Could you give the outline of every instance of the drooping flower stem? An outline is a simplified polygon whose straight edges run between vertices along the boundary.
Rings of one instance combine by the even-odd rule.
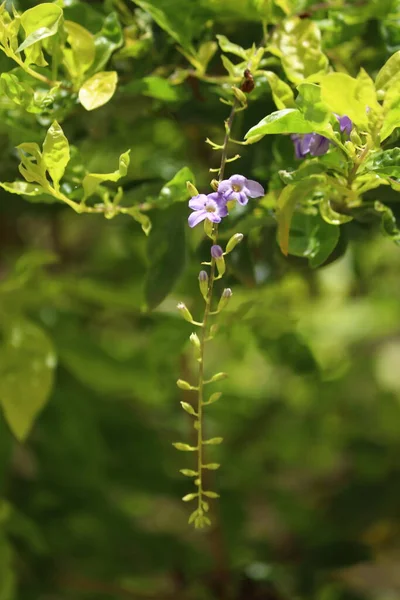
[[[202,330],[200,340],[199,358],[198,385],[197,420],[197,445],[198,459],[197,468],[198,474],[197,478],[198,484],[198,508],[197,512],[199,518],[197,522],[200,526],[204,519],[204,508],[207,504],[203,497],[204,489],[203,485],[204,481],[203,477],[204,465],[203,459],[204,455],[203,448],[204,444],[203,429],[204,387],[204,367],[205,349],[207,341],[209,337],[209,320],[212,304],[214,283],[216,276],[216,258],[212,255],[211,260],[207,294],[205,298],[205,306],[202,323]],[[238,105],[237,100],[235,99],[229,116],[225,124],[225,135],[223,143],[220,167],[218,181],[222,182],[228,155],[228,148],[231,130]],[[211,233],[211,238],[214,245],[217,245],[218,235],[218,224],[214,224]],[[204,524],[207,524],[207,517]]]

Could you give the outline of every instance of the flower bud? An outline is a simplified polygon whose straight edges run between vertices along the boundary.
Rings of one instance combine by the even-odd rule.
[[[213,239],[213,230],[214,226],[212,221],[211,221],[207,218],[205,218],[204,221],[204,231],[207,236],[211,239]]]
[[[189,322],[193,322],[193,318],[190,312],[184,303],[180,302],[179,302],[177,306],[177,308],[181,313],[184,319],[188,321]]]
[[[212,188],[214,191],[218,191],[218,188],[219,184],[218,180],[214,179],[213,179],[210,184]]]
[[[350,141],[356,146],[360,146],[362,145],[362,141],[358,133],[355,129],[353,129],[350,134]]]
[[[221,258],[223,255],[223,251],[220,245],[213,245],[211,248],[211,255],[213,259]]]
[[[194,347],[198,349],[200,348],[200,340],[197,334],[196,333],[192,333],[189,338]]]
[[[186,181],[186,186],[189,193],[191,197],[198,196],[199,194],[198,190],[197,189],[190,181]]]
[[[213,245],[211,248],[211,255],[214,260],[215,260],[217,267],[220,278],[225,272],[225,261],[223,257],[223,251],[220,245]]]
[[[176,383],[177,387],[183,390],[191,390],[192,388],[192,387],[187,381],[180,379],[178,379]]]
[[[244,237],[242,233],[236,233],[230,238],[228,242],[225,250],[226,254],[230,253],[243,239],[243,237]]]
[[[215,382],[220,381],[227,378],[228,376],[227,374],[223,372],[220,372],[216,374],[210,379],[210,382]]]
[[[243,106],[247,106],[247,99],[245,93],[241,90],[235,86],[232,86],[232,90],[236,98]]]
[[[221,310],[226,307],[232,295],[232,290],[229,288],[225,288],[222,294],[218,305],[217,310]]]
[[[205,270],[201,270],[199,274],[199,284],[200,290],[205,300],[207,298],[208,292],[208,280],[209,280],[207,272]]]

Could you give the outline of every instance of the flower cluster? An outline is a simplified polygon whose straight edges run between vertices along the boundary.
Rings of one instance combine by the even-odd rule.
[[[241,175],[235,174],[228,179],[219,182],[217,191],[209,194],[199,194],[191,198],[189,202],[189,206],[193,211],[188,220],[189,226],[194,227],[201,222],[207,219],[213,223],[219,223],[228,213],[227,202],[232,201],[236,201],[242,205],[246,205],[249,198],[257,198],[264,195],[264,189],[258,182],[248,179]]]
[[[312,133],[303,135],[296,134],[290,135],[294,145],[296,159],[304,158],[308,154],[314,157],[321,156],[327,152],[331,143],[329,139],[317,133]],[[346,135],[350,135],[353,125],[351,120],[347,115],[341,116],[334,114],[338,120],[341,133]]]

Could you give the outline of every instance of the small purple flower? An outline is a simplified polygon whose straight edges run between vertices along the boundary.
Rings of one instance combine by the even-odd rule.
[[[351,132],[353,127],[353,124],[350,118],[346,115],[345,115],[341,117],[339,115],[335,114],[336,118],[338,119],[341,133],[345,133],[346,135],[350,135]]]
[[[213,245],[211,248],[211,254],[212,258],[217,259],[222,258],[223,254],[223,249],[218,245]]]
[[[314,157],[323,155],[328,151],[330,143],[329,139],[317,133],[313,133],[302,135],[294,134],[290,136],[294,144],[296,158],[300,159],[305,157],[308,154]]]
[[[265,195],[264,189],[259,183],[253,180],[249,180],[243,176],[237,174],[230,177],[230,178],[219,183],[218,189],[218,193],[223,194],[226,200],[226,201],[235,200],[242,205],[246,205],[249,198],[257,198]]]
[[[189,216],[188,221],[190,227],[194,227],[205,219],[207,219],[214,223],[219,223],[223,217],[225,217],[228,213],[226,206],[226,202],[222,195],[218,193],[212,193],[207,195],[203,194],[200,194],[190,199],[189,206],[194,212]]]

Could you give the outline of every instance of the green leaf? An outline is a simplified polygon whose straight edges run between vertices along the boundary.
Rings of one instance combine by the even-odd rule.
[[[0,401],[6,421],[16,438],[21,441],[25,439],[30,431],[36,418],[48,400],[52,387],[54,370],[57,363],[52,345],[44,331],[28,321],[20,319],[12,321],[8,320],[1,325],[3,336],[0,346]]]
[[[149,235],[152,227],[151,221],[149,217],[141,211],[137,206],[134,206],[126,209],[125,214],[128,214],[133,217],[134,220],[140,224],[145,235]]]
[[[328,67],[328,59],[323,53],[321,49],[321,35],[317,25],[314,21],[296,18],[287,19],[283,22],[281,27],[276,30],[272,38],[272,44],[269,50],[281,58],[282,65],[289,80],[297,85],[311,76],[326,72]]]
[[[94,36],[95,52],[95,56],[91,71],[95,72],[99,71],[105,67],[114,51],[121,47],[124,41],[122,29],[117,14],[114,12],[110,12],[105,18],[100,31]]]
[[[212,470],[216,470],[220,468],[220,464],[216,463],[210,463],[208,464],[203,464],[202,467],[204,469]]]
[[[96,109],[105,104],[111,99],[115,92],[117,83],[117,74],[114,70],[109,72],[101,72],[97,73],[87,80],[84,83],[79,90],[79,99],[84,108],[89,111]]]
[[[23,107],[27,112],[34,113],[39,113],[43,110],[35,103],[34,96],[34,90],[24,81],[19,80],[17,76],[11,73],[2,73],[0,79],[0,91],[16,104]]]
[[[400,76],[386,91],[383,104],[383,112],[384,116],[382,126],[380,133],[380,142],[384,141],[394,130],[396,128],[400,126]]]
[[[322,133],[328,137],[332,135],[332,130],[329,124],[322,127],[317,130],[314,123],[307,121],[300,110],[293,108],[289,108],[276,111],[265,117],[256,125],[251,128],[245,135],[246,139],[256,135],[279,134],[283,133],[290,134],[296,133],[300,134],[311,133],[316,131]]]
[[[319,129],[323,128],[328,124],[330,117],[330,113],[328,108],[321,98],[321,88],[315,84],[309,83],[303,83],[298,86],[299,95],[296,99],[296,103],[302,112],[305,119],[314,126],[315,129]]]
[[[292,217],[297,203],[301,203],[308,197],[312,196],[317,186],[325,181],[325,178],[317,175],[311,175],[310,177],[295,184],[288,185],[282,190],[277,203],[277,212],[278,228],[277,235],[279,245],[283,254],[287,255],[289,251],[289,234]]]
[[[381,90],[385,91],[391,87],[395,83],[400,79],[400,50],[394,54],[390,57],[378,73],[375,82],[375,86],[377,90]]]
[[[28,64],[33,63],[42,66],[48,65],[44,58],[40,45],[35,45],[41,41],[56,34],[63,14],[62,10],[57,4],[51,3],[42,3],[24,12],[21,17],[21,23],[26,35],[24,42],[17,48],[17,52],[25,51],[26,61]]]
[[[55,189],[59,190],[59,183],[64,174],[67,165],[70,159],[69,143],[63,132],[61,127],[55,120],[48,130],[43,145],[43,162],[54,184]]]
[[[400,178],[400,147],[378,152],[372,155],[366,162],[364,166],[365,170],[373,172],[384,177],[391,177]]]
[[[104,174],[98,173],[90,173],[86,174],[82,182],[82,186],[84,191],[84,200],[94,194],[101,183],[108,181],[117,182],[122,177],[126,176],[130,160],[129,153],[130,155],[130,150],[129,150],[119,156],[119,169],[113,172]]]
[[[249,60],[249,55],[252,51],[246,50],[240,46],[229,41],[227,37],[223,35],[217,35],[218,42],[220,47],[222,51],[228,53],[233,54],[245,60]]]
[[[184,96],[182,88],[172,84],[170,81],[162,77],[156,76],[149,76],[142,79],[133,80],[127,85],[123,86],[122,91],[129,94],[139,94],[167,102],[175,102]]]
[[[320,78],[321,94],[321,99],[329,108],[333,112],[341,116],[346,115],[357,125],[361,127],[367,127],[368,123],[367,108],[367,100],[359,97],[361,83],[351,76],[344,73],[331,73]]]
[[[185,183],[188,181],[195,185],[195,176],[189,168],[185,166],[178,171],[171,180],[162,187],[158,200],[160,207],[166,207],[178,202],[183,202],[188,201],[188,191]]]
[[[188,2],[180,0],[135,0],[135,4],[151,15],[158,25],[163,29],[184,48],[194,53],[192,41],[195,36],[199,36],[202,28],[205,24],[207,14],[201,6],[200,2]]]
[[[35,182],[40,184],[44,189],[48,189],[48,182],[46,176],[46,170],[38,144],[34,143],[23,143],[16,147],[21,162],[18,169],[27,182],[31,183]]]
[[[292,108],[296,108],[293,91],[289,85],[278,77],[276,74],[270,71],[265,71],[263,72],[267,79],[271,89],[273,99],[278,109]]]
[[[70,74],[72,79],[80,82],[82,77],[92,64],[95,57],[95,47],[94,36],[86,29],[77,23],[70,21],[65,21],[64,24],[65,31],[67,32],[67,40],[70,47],[63,47],[63,61]]]
[[[374,204],[374,208],[381,216],[381,229],[384,235],[389,237],[398,245],[400,245],[400,231],[393,213],[391,209],[382,203],[377,200]]]
[[[6,183],[8,182],[0,183],[0,187],[10,193],[21,195],[30,196],[37,196],[46,193],[44,189],[38,185],[21,181]]]
[[[338,226],[328,224],[323,220],[319,214],[314,215],[310,214],[295,213],[291,221],[289,242],[288,253],[297,256],[308,258],[310,267],[315,268],[321,265],[326,261],[337,245],[340,235],[340,230]]]
[[[163,301],[173,288],[184,269],[186,249],[185,244],[185,231],[187,224],[187,208],[179,204],[175,204],[156,215],[152,230],[148,239],[148,250],[149,264],[147,277],[145,285],[145,300],[149,309],[154,309]]]

